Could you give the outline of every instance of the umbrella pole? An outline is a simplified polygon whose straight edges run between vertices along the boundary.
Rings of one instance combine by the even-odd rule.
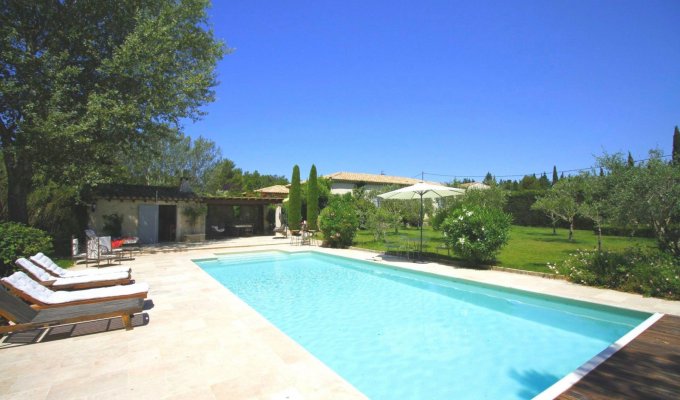
[[[421,194],[420,197],[421,200],[420,205],[420,243],[419,256],[419,260],[422,261],[422,256],[423,236],[423,226],[424,220],[423,222],[424,217],[423,212],[423,194]]]

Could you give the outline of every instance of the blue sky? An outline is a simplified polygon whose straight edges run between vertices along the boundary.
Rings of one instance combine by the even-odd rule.
[[[552,171],[553,164],[561,171],[593,165],[595,154],[631,151],[636,159],[644,158],[651,147],[670,153],[674,126],[680,123],[680,1],[433,1],[300,1],[214,0],[210,15],[216,36],[235,50],[218,64],[217,100],[203,109],[209,114],[197,123],[186,122],[185,131],[196,138],[199,134],[218,143],[224,156],[245,170],[290,177],[293,164],[298,164],[305,179],[313,162],[321,174],[343,171],[415,176],[423,172],[450,176],[426,175],[426,179],[444,181],[492,172],[496,176]]]

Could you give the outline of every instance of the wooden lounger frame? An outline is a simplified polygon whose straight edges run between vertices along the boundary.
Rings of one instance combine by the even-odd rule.
[[[102,301],[95,303],[48,309],[35,310],[16,297],[0,287],[0,315],[15,324],[6,326],[0,326],[0,333],[8,333],[66,324],[110,318],[121,317],[126,330],[133,329],[131,318],[134,314],[143,311],[144,300],[139,298],[108,301]]]
[[[31,304],[31,307],[35,309],[43,309],[64,307],[77,305],[94,304],[106,301],[129,299],[144,299],[148,296],[148,291],[118,296],[113,296],[101,298],[89,299],[74,301],[65,303],[51,304],[45,303],[33,297],[27,293],[16,288],[12,285],[5,281],[0,280],[0,283],[4,286],[14,295],[22,299]]]

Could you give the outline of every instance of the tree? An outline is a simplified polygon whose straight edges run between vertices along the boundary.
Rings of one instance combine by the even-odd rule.
[[[559,181],[559,179],[557,169],[555,165],[553,168],[552,176],[552,180],[551,184],[554,185]]]
[[[496,183],[495,176],[494,178],[490,172],[487,172],[487,173],[483,181],[484,184],[491,186],[495,185]]]
[[[217,194],[221,192],[238,193],[242,192],[243,184],[243,174],[241,169],[236,167],[234,161],[227,159],[222,159],[213,169],[209,171],[206,177],[205,192],[212,194]]]
[[[635,166],[635,162],[632,155],[630,151],[628,153],[627,164],[629,167],[633,167]]]
[[[640,163],[635,167],[631,168],[624,162],[622,154],[606,155],[598,159],[600,163],[608,172],[607,176],[609,188],[609,207],[613,220],[622,226],[630,226],[649,225],[654,230],[659,249],[680,258],[680,165],[674,165],[663,161],[662,151],[652,150],[648,160]]]
[[[277,175],[263,175],[256,170],[252,172],[247,171],[243,173],[242,178],[242,191],[252,191],[266,187],[276,185],[287,185],[288,181],[286,177]]]
[[[537,200],[531,208],[543,211],[552,219],[551,214],[555,215],[569,224],[569,241],[573,240],[574,222],[576,216],[579,212],[579,205],[577,201],[580,189],[580,185],[576,177],[569,177],[571,178],[562,179],[554,186],[541,198]]]
[[[317,171],[315,165],[313,164],[310,170],[309,176],[307,184],[307,222],[310,229],[315,230],[317,229],[317,222],[319,211],[319,192],[317,178]]]
[[[288,211],[288,224],[290,230],[299,230],[301,222],[301,199],[300,176],[299,165],[294,165],[292,174],[291,185],[289,192]]]
[[[607,201],[607,192],[608,194],[607,182],[603,173],[599,176],[585,174],[580,177],[579,181],[581,185],[581,193],[583,197],[583,201],[579,205],[579,214],[584,217],[593,221],[595,227],[598,233],[598,251],[602,251],[602,226],[605,220],[607,212],[609,209]]]
[[[121,153],[121,159],[125,160],[118,175],[118,181],[138,184],[175,186],[179,184],[179,178],[184,177],[189,179],[194,190],[198,192],[204,192],[213,170],[221,163],[221,150],[213,141],[200,137],[192,141],[191,137],[180,134],[178,138],[171,138],[159,142],[146,151],[140,150],[127,155]]]
[[[677,125],[675,128],[673,138],[672,163],[676,165],[680,165],[680,131]]]
[[[27,200],[36,180],[53,181],[65,186],[79,187],[111,180],[111,167],[118,164],[120,152],[129,152],[179,134],[181,118],[200,118],[200,106],[214,98],[212,87],[216,85],[214,70],[217,61],[224,53],[223,45],[215,40],[209,27],[206,10],[209,0],[164,1],[160,0],[139,1],[122,0],[114,3],[90,1],[4,1],[0,11],[0,143],[7,175],[8,215],[11,220],[24,222],[28,220]]]
[[[561,219],[557,214],[557,210],[559,206],[557,196],[546,195],[536,200],[531,206],[531,209],[545,213],[548,217],[550,219],[553,233],[553,236],[557,234],[556,230],[556,226],[557,222]]]
[[[551,183],[548,179],[546,174],[544,172],[538,180],[537,183],[540,189],[547,189],[551,187]]]

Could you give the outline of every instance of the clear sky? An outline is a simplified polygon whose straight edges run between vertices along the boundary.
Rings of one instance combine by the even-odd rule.
[[[235,50],[218,64],[217,100],[203,109],[209,114],[197,123],[186,122],[185,131],[194,137],[201,135],[218,143],[224,156],[244,170],[290,177],[293,165],[298,163],[304,180],[313,162],[321,175],[339,171],[415,176],[423,172],[450,176],[425,175],[426,179],[442,181],[491,173],[497,176],[549,172],[555,164],[560,171],[594,165],[595,154],[631,151],[636,159],[644,158],[652,147],[670,154],[674,125],[680,125],[680,0],[603,1],[559,0],[522,1],[384,0],[304,1],[214,0],[210,15],[216,36]]]

